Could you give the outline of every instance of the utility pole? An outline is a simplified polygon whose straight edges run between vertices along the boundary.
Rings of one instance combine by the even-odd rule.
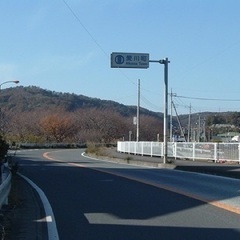
[[[196,141],[200,142],[200,141],[201,133],[200,135],[201,131],[201,117],[199,113],[198,126],[198,140]]]
[[[204,142],[208,141],[207,140],[206,135],[206,131],[205,126],[206,128],[205,121],[205,117],[203,120],[203,132]]]
[[[181,134],[181,136],[183,136],[185,140],[186,143],[186,139],[184,135],[183,128],[178,115],[174,102],[172,102],[173,107],[175,111],[176,115],[180,130]]]
[[[170,98],[171,96],[171,101],[170,116],[170,141],[173,142],[173,120],[172,122],[173,116],[173,107],[175,108],[173,100],[173,97],[176,97],[177,95],[173,93],[172,94],[172,90],[171,88]],[[176,112],[176,109],[175,110]]]
[[[170,141],[173,142],[173,129],[172,114],[173,102],[172,97],[173,93],[172,95],[172,88],[171,91],[170,95],[171,99],[170,112]]]
[[[189,113],[188,126],[188,142],[190,142],[190,138],[191,124],[191,103],[189,109]]]

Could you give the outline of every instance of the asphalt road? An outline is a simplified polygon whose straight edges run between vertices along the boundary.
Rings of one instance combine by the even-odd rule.
[[[81,155],[82,150],[50,150],[46,155],[44,150],[37,150],[33,151],[21,151],[16,155],[20,161],[20,172],[34,182],[46,195],[52,207],[55,217],[60,240],[97,240],[101,239],[112,240],[127,240],[182,239],[186,240],[191,239],[240,239],[240,180],[185,172],[174,170],[125,165],[90,159]]]

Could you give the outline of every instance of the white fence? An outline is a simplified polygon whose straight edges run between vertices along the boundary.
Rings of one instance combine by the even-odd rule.
[[[168,142],[168,157],[185,159],[200,160],[205,160],[209,161],[209,160],[217,162],[222,161],[227,161],[236,162],[240,164],[240,143],[211,143],[181,142]],[[129,153],[138,155],[157,156],[162,157],[164,154],[164,143],[160,142],[135,142],[131,141],[127,142],[123,142],[119,141],[117,145],[117,151],[120,152]]]

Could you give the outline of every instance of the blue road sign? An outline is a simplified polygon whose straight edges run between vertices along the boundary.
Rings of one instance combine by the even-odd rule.
[[[114,68],[143,68],[145,69],[149,67],[149,54],[147,53],[125,53],[113,52],[111,55],[111,67]]]

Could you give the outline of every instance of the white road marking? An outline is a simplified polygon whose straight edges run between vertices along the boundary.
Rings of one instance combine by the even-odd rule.
[[[42,201],[46,216],[45,221],[46,219],[47,224],[48,234],[48,239],[51,240],[59,240],[59,238],[56,223],[55,218],[53,213],[52,208],[45,194],[35,183],[25,176],[21,174],[18,174],[27,181],[37,192],[38,193],[41,200]]]

